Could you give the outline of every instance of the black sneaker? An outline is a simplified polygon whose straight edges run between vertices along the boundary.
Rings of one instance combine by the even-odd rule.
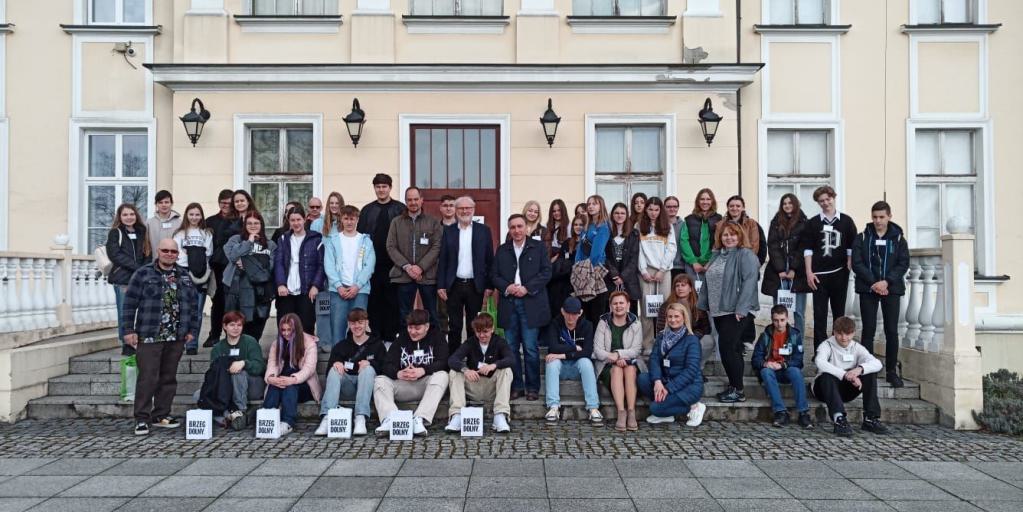
[[[843,437],[851,437],[853,433],[845,415],[839,415],[837,419],[835,419],[834,424],[834,434]]]
[[[211,336],[204,341],[203,346],[205,348],[210,348],[214,346],[218,341],[218,339]]]
[[[197,355],[197,348],[187,348],[185,353],[188,355],[192,356]]]
[[[892,388],[901,388],[905,386],[903,379],[894,371],[890,371],[886,373],[886,380]]]
[[[798,422],[800,426],[806,429],[813,429],[815,425],[808,411],[799,413]]]
[[[861,425],[862,430],[879,435],[885,435],[889,433],[888,428],[882,424],[878,418],[873,418],[865,417]]]
[[[148,423],[143,422],[139,422],[135,424],[134,433],[135,435],[140,436],[148,435],[150,431]]]
[[[723,397],[724,397],[734,392],[734,388],[730,386],[727,386],[724,391],[720,392],[715,395],[718,400],[722,401]]]
[[[743,391],[732,388],[730,392],[724,395],[719,397],[719,401],[723,403],[728,403],[745,402],[746,398]]]
[[[782,427],[788,424],[790,420],[789,415],[787,411],[779,411],[774,413],[773,425],[776,427]]]
[[[171,416],[165,416],[167,417],[160,418],[152,424],[154,427],[167,428],[176,428],[180,426],[180,423],[176,419]]]

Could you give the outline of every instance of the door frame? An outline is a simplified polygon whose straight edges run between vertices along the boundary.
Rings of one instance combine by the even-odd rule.
[[[399,130],[399,197],[404,197],[405,190],[412,185],[411,176],[411,124],[466,125],[491,124],[499,126],[498,150],[500,161],[498,186],[499,192],[499,216],[497,225],[500,235],[497,240],[503,240],[507,232],[505,219],[510,215],[511,153],[511,114],[399,114],[398,132]]]

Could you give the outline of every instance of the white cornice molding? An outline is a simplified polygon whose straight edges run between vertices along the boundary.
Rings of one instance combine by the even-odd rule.
[[[264,16],[234,15],[235,22],[241,26],[242,32],[283,33],[338,33],[343,20],[341,15],[314,16]]]
[[[411,16],[405,15],[401,18],[408,34],[503,34],[506,26],[511,22],[508,16]]]
[[[767,34],[790,35],[800,36],[805,35],[842,35],[846,33],[851,29],[851,25],[754,25],[754,31],[759,34]]]
[[[566,16],[566,23],[572,27],[573,33],[586,34],[667,34],[678,19],[673,16],[581,16]]]
[[[15,24],[11,23],[3,23],[5,24],[0,24],[0,34],[3,34],[10,33],[14,32]]]
[[[126,24],[110,25],[68,25],[62,24],[61,27],[66,33],[71,34],[132,34],[159,35],[162,31],[162,25],[130,25]]]
[[[902,25],[900,29],[902,33],[918,35],[935,35],[958,34],[991,34],[998,30],[1002,24],[930,24],[928,25]]]

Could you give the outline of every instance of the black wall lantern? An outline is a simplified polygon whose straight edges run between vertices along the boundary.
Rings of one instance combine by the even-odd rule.
[[[205,122],[209,120],[211,114],[204,106],[202,102],[199,98],[194,98],[191,104],[190,112],[180,117],[185,129],[190,142],[195,146],[201,136]]]
[[[702,109],[698,113],[698,121],[709,148],[716,134],[720,122],[723,118],[713,111],[710,98],[707,98]]]
[[[352,111],[347,115],[343,119],[350,137],[355,147],[357,146],[361,137],[363,126],[366,120],[365,113],[360,107],[359,101],[356,97],[353,101]]]
[[[552,101],[549,97],[547,108],[540,121],[544,131],[546,139],[550,147],[552,147],[556,136],[557,129],[561,119],[553,110],[552,105]]]

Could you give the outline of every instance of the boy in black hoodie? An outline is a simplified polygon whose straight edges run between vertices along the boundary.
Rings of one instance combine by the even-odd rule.
[[[857,236],[853,245],[852,265],[855,275],[855,290],[859,297],[863,326],[861,340],[866,349],[873,355],[873,345],[877,322],[877,308],[881,305],[886,343],[885,361],[886,379],[892,387],[902,387],[904,383],[897,373],[899,344],[898,325],[901,298],[905,291],[905,275],[908,271],[910,260],[908,245],[901,227],[891,221],[891,207],[886,201],[878,201],[871,208],[872,222]]]
[[[812,291],[814,320],[814,350],[827,338],[827,313],[830,304],[833,319],[845,315],[846,297],[851,266],[852,244],[856,234],[856,225],[852,218],[837,211],[835,204],[836,193],[831,186],[821,186],[814,191],[813,197],[822,209],[821,214],[808,219],[800,244],[803,249],[807,283]]]

